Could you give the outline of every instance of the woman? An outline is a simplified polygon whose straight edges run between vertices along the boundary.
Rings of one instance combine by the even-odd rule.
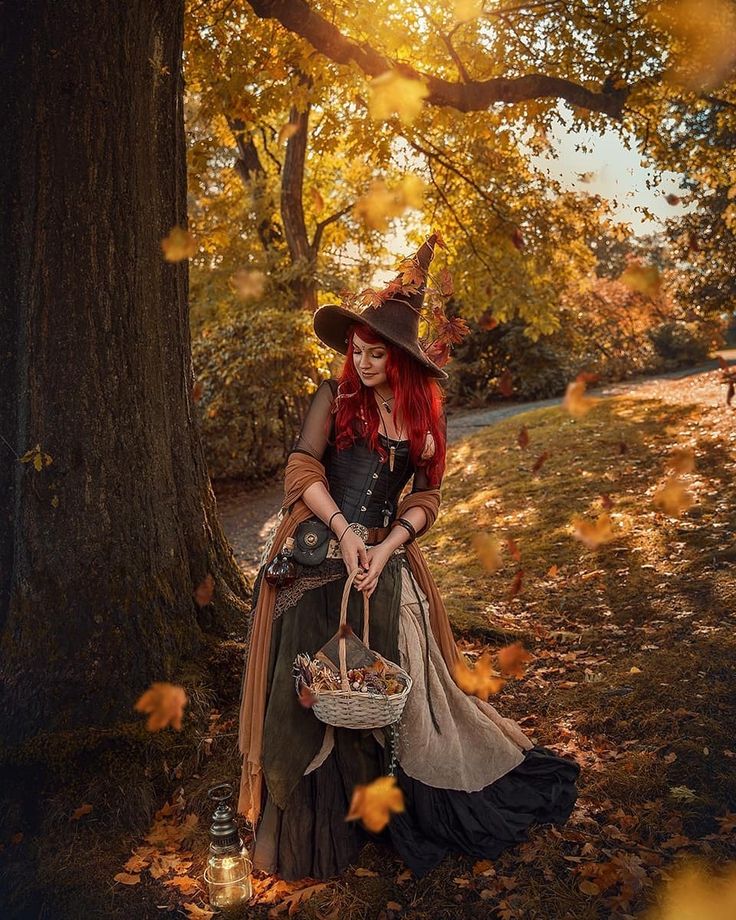
[[[459,655],[442,601],[415,540],[431,527],[437,515],[445,463],[446,423],[439,380],[448,376],[423,352],[418,340],[418,321],[436,238],[432,234],[413,259],[422,281],[407,289],[393,281],[380,305],[357,313],[331,304],[316,311],[313,325],[320,340],[347,356],[338,382],[326,379],[318,388],[288,459],[281,519],[257,577],[241,705],[240,748],[244,758],[239,807],[255,827],[254,868],[291,880],[304,877],[324,878],[343,873],[370,835],[356,822],[345,822],[353,788],[390,772],[392,750],[398,762],[394,769],[406,809],[393,817],[383,835],[419,878],[453,851],[492,860],[507,846],[524,840],[533,823],[565,823],[574,806],[579,765],[531,742],[514,721],[502,717],[490,703],[465,695],[452,678]],[[344,581],[359,568],[349,597],[348,623],[360,635],[364,595],[370,599],[370,645],[385,657],[404,666],[414,682],[398,730],[363,731],[326,726],[296,697],[292,665],[300,651],[314,655],[337,632]],[[266,567],[303,521],[318,518],[332,531],[326,558],[317,565],[301,565],[294,584],[273,587],[263,578]],[[398,500],[411,478],[411,492]]]

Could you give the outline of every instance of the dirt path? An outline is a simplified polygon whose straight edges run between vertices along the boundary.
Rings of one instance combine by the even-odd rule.
[[[239,564],[250,577],[255,576],[263,546],[278,513],[282,496],[282,483],[280,479],[256,489],[244,489],[235,485],[216,485],[215,490],[220,518]],[[725,389],[714,390],[712,383],[714,373],[718,366],[715,360],[705,364],[660,375],[635,378],[590,391],[599,396],[633,396],[644,399],[656,398],[669,402],[685,402],[712,405],[725,399]],[[464,411],[448,412],[448,444],[456,443],[478,429],[531,410],[560,404],[560,397]],[[736,349],[719,353],[730,363],[736,363]]]

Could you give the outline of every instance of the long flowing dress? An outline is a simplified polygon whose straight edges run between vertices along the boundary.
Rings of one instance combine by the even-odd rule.
[[[428,625],[428,603],[401,548],[389,557],[370,600],[370,648],[403,666],[412,676],[413,684],[398,731],[333,728],[322,723],[297,697],[292,670],[295,657],[302,651],[314,655],[337,631],[346,572],[342,558],[328,558],[318,566],[300,566],[296,582],[278,590],[272,627],[263,744],[264,790],[254,849],[254,868],[291,880],[305,877],[326,878],[341,874],[356,859],[363,844],[373,837],[358,822],[345,820],[354,787],[388,773],[391,741],[397,754],[396,780],[404,795],[405,811],[394,815],[383,835],[418,878],[435,868],[449,852],[462,852],[476,858],[496,858],[505,848],[525,840],[532,824],[565,823],[577,798],[578,763],[531,743],[516,723],[456,687]],[[363,438],[343,451],[335,448],[332,409],[337,382],[325,379],[315,393],[293,450],[309,453],[324,464],[331,495],[348,520],[374,527],[383,526],[387,507],[395,511],[402,490],[413,476],[412,491],[429,488],[422,466],[414,470],[407,441],[397,441],[393,471],[386,461],[387,451],[373,451]],[[362,631],[363,593],[353,589],[348,602],[348,621],[358,636]],[[264,571],[262,564],[254,586],[254,608]]]

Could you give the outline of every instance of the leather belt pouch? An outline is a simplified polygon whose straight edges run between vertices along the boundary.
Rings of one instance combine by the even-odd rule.
[[[295,561],[303,565],[312,566],[322,563],[326,558],[330,540],[333,535],[331,531],[324,522],[317,518],[310,518],[298,525],[295,535],[295,543],[292,551],[292,555]]]

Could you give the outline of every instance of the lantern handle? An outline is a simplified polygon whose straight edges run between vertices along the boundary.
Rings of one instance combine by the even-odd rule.
[[[226,801],[232,797],[233,791],[231,783],[222,783],[208,790],[208,795],[213,801],[220,802]],[[228,790],[223,793],[218,795],[217,794],[219,790]]]

